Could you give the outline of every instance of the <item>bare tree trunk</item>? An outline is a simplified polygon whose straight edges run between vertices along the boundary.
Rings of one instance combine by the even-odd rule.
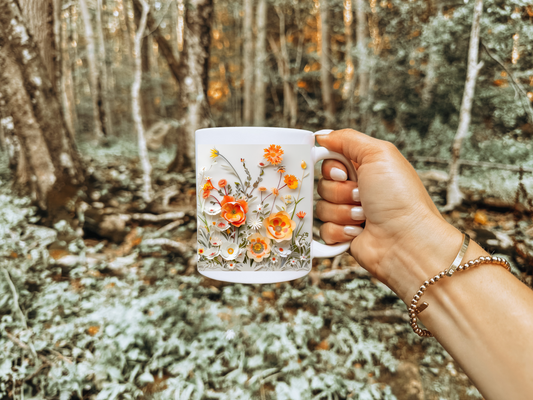
[[[195,153],[195,147],[194,134],[197,129],[208,127],[212,125],[212,121],[209,104],[207,100],[209,51],[213,10],[213,0],[191,0],[190,5],[185,12],[185,21],[184,50],[180,59],[183,79],[180,88],[181,113],[179,142],[176,157],[170,165],[168,170],[177,171],[193,166]]]
[[[100,92],[102,107],[104,111],[103,116],[104,114],[105,134],[108,135],[113,135],[113,126],[111,117],[112,113],[111,114],[110,100],[112,96],[112,92],[109,84],[107,68],[107,59],[106,54],[104,34],[102,20],[102,8],[103,4],[102,0],[97,0],[96,5],[97,6],[96,13],[96,25],[98,41],[98,57],[97,57],[99,69],[99,74],[101,85]]]
[[[84,177],[80,159],[62,116],[61,107],[51,83],[49,73],[37,51],[37,48],[23,21],[21,12],[15,0],[0,1],[0,86],[3,92],[3,98],[11,115],[16,134],[19,139],[24,160],[20,157],[19,162],[27,162],[27,176],[35,176],[28,181],[34,186],[29,191],[40,207],[48,211],[48,216],[52,221],[65,216],[67,204],[75,197]],[[36,26],[31,29],[36,32]]]
[[[321,86],[323,106],[325,113],[327,127],[335,127],[335,105],[333,99],[333,85],[331,71],[330,49],[329,36],[329,30],[328,11],[329,7],[328,0],[320,0],[320,17],[321,21],[320,25],[321,33],[321,52],[320,56],[321,64]]]
[[[87,58],[89,73],[89,79],[93,110],[94,135],[96,140],[102,140],[105,135],[104,131],[105,125],[103,122],[104,119],[102,114],[101,99],[101,90],[99,72],[96,59],[96,49],[94,35],[89,10],[87,6],[86,0],[79,0],[80,9],[84,25],[87,44]]]
[[[158,57],[154,49],[154,45],[158,46],[156,41],[155,44],[151,34],[148,41],[149,43],[149,62],[152,80],[154,88],[155,97],[154,100],[155,105],[158,109],[159,116],[166,118],[167,114],[166,109],[164,103],[164,95],[161,80]]]
[[[59,47],[61,51],[61,63],[60,86],[59,93],[61,97],[62,108],[66,123],[70,131],[74,135],[76,131],[77,123],[75,103],[73,88],[73,84],[71,67],[70,52],[68,36],[69,35],[68,28],[68,21],[71,17],[70,15],[61,21],[60,43]]]
[[[345,62],[346,66],[345,75],[345,80],[342,93],[343,99],[348,99],[349,95],[353,97],[353,93],[351,94],[349,93],[352,86],[352,82],[354,75],[354,66],[352,54],[353,42],[353,31],[352,27],[353,19],[352,0],[344,0],[343,18],[344,22],[345,30]]]
[[[166,61],[172,74],[181,87],[183,83],[184,76],[184,72],[182,69],[182,61],[176,58],[172,49],[171,43],[166,39],[163,31],[162,31],[151,13],[149,13],[147,19],[147,28],[151,33],[153,39],[157,41],[159,51]],[[142,7],[140,0],[133,0],[134,11],[141,13]],[[190,10],[184,10],[184,12],[188,12]],[[178,2],[178,9],[180,5]],[[209,33],[210,31],[210,24],[209,26]]]
[[[423,107],[427,109],[431,105],[433,98],[433,93],[436,82],[436,72],[439,61],[438,47],[435,43],[431,43],[428,49],[428,59],[421,97]],[[432,33],[435,38],[438,34],[437,25],[442,16],[443,5],[440,1],[437,7],[438,11],[436,16],[433,17],[431,21],[432,29]]]
[[[244,111],[243,119],[244,125],[248,126],[252,125],[254,104],[253,93],[254,64],[253,53],[253,0],[244,0],[244,50],[243,58],[244,64],[244,71],[243,75],[244,81],[243,105]]]
[[[284,122],[284,126],[294,127],[297,122],[298,111],[297,102],[297,93],[295,88],[291,81],[290,60],[286,41],[285,22],[285,15],[279,6],[275,7],[279,19],[280,43],[279,47],[273,39],[269,37],[269,42],[277,61],[279,73],[283,81],[284,97],[283,112]]]
[[[451,210],[461,203],[464,197],[459,188],[459,160],[463,140],[467,137],[471,118],[471,112],[473,101],[477,76],[484,63],[478,61],[479,38],[480,32],[480,21],[483,10],[483,0],[476,0],[474,6],[474,10],[469,47],[467,72],[467,76],[461,105],[459,125],[453,142],[452,151],[452,157],[447,188],[447,203],[444,210]]]
[[[180,16],[178,5],[178,0],[171,0],[171,5],[170,9],[171,13],[171,41],[172,49],[175,59],[179,59],[178,35],[178,23]]]
[[[357,95],[359,98],[360,114],[365,111],[361,105],[366,101],[368,94],[369,81],[367,41],[367,24],[365,8],[365,0],[356,0],[356,43],[358,62],[358,77]]]
[[[59,53],[56,44],[56,38],[54,32],[54,18],[56,13],[54,10],[54,0],[19,0],[20,7],[22,11],[23,16],[27,22],[29,31],[32,35],[38,47],[40,55],[48,72],[48,76],[54,89],[58,89],[57,81],[59,74]]]
[[[146,27],[147,17],[150,7],[146,0],[140,0],[143,7],[134,41],[134,80],[132,86],[132,112],[138,138],[139,155],[143,172],[143,200],[148,203],[152,201],[153,193],[151,179],[151,174],[152,168],[149,159],[146,142],[144,134],[144,129],[140,104],[139,100],[142,76],[141,44]]]
[[[255,54],[255,94],[254,98],[255,102],[254,115],[254,125],[259,126],[265,125],[266,111],[266,85],[265,64],[268,56],[266,48],[267,30],[267,0],[258,0],[256,15],[257,32]]]

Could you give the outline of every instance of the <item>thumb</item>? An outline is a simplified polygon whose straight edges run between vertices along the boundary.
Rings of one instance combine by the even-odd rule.
[[[350,129],[339,130],[323,135],[317,135],[316,139],[319,144],[329,150],[340,153],[360,166],[366,163],[383,159],[384,150],[394,146],[389,142],[373,138],[363,133]]]

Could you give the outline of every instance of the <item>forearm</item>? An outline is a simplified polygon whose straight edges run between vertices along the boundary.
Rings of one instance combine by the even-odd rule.
[[[446,277],[427,289],[421,300],[428,303],[429,307],[417,316],[461,366],[486,399],[530,399],[533,395],[533,298],[533,292],[505,269],[497,265],[484,264],[472,268],[467,271],[458,272],[451,277]],[[471,242],[463,261],[469,261],[488,254],[475,242]],[[420,266],[428,272],[425,280],[448,267],[446,260],[441,260],[439,269],[435,272],[435,265]]]

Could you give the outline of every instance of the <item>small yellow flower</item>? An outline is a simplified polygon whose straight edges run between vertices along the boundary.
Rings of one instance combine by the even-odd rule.
[[[211,153],[210,157],[212,158],[216,158],[220,153],[219,152],[216,148],[212,148],[214,149],[211,149]]]
[[[303,160],[302,159],[301,165],[302,169],[306,169],[307,167],[307,165],[305,161]]]

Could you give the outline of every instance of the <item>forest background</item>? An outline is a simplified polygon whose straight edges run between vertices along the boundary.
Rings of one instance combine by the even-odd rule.
[[[413,164],[446,219],[467,232],[490,251],[512,260],[514,274],[531,286],[533,274],[532,174],[533,170],[533,4],[526,1],[362,0],[0,0],[0,373],[0,397],[8,399],[439,399],[482,398],[459,367],[434,339],[420,339],[410,330],[406,308],[388,289],[365,272],[349,255],[316,261],[308,278],[285,284],[256,286],[228,285],[199,277],[196,270],[194,130],[211,126],[281,126],[313,130],[349,127],[394,143]]]

